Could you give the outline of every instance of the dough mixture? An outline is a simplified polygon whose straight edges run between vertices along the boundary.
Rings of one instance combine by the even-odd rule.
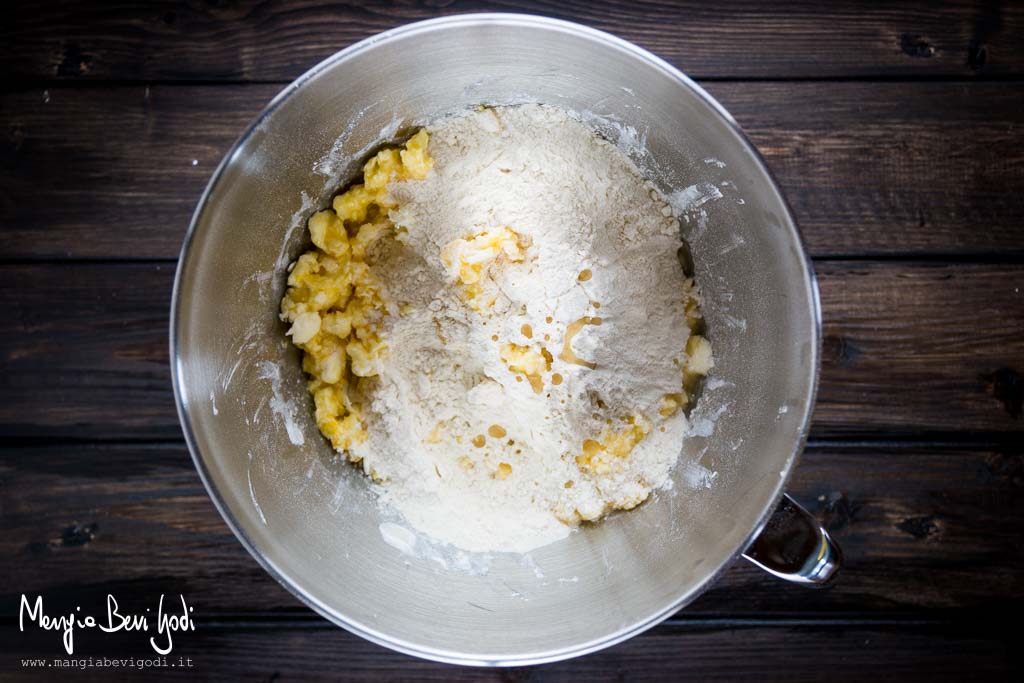
[[[565,111],[542,105],[489,108],[435,122],[413,136],[403,149],[385,149],[365,164],[364,178],[308,220],[314,248],[293,265],[281,309],[293,342],[302,349],[319,428],[335,447],[381,485],[382,494],[418,531],[468,551],[527,551],[563,537],[582,521],[595,521],[613,509],[633,509],[667,481],[688,428],[685,414],[697,382],[713,365],[710,345],[701,334],[700,298],[693,281],[685,276],[676,255],[681,246],[679,222],[662,196],[621,152]]]

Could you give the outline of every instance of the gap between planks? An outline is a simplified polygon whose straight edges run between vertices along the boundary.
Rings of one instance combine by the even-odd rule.
[[[999,252],[963,253],[919,253],[909,252],[852,254],[834,253],[817,254],[811,257],[813,263],[838,263],[847,262],[864,264],[879,263],[877,264],[914,266],[931,265],[939,266],[980,265],[1011,266],[1024,264],[1024,250],[1003,250]],[[125,257],[79,257],[75,256],[63,257],[42,257],[24,256],[15,258],[0,258],[0,267],[14,267],[30,265],[40,266],[95,265],[164,265],[177,266],[179,258],[143,257],[139,258]]]
[[[749,628],[784,628],[805,627],[828,628],[867,627],[941,627],[960,624],[966,628],[961,614],[938,618],[910,617],[895,615],[891,617],[876,618],[848,617],[803,617],[799,618],[747,617],[738,618],[724,617],[701,617],[691,618],[672,616],[654,626],[649,630],[691,630]],[[305,615],[289,615],[285,616],[259,613],[230,615],[219,615],[215,618],[203,621],[203,629],[223,629],[235,631],[246,629],[304,629],[315,630],[340,628],[326,618],[311,610]],[[971,631],[985,632],[985,628],[972,624]],[[990,630],[1002,633],[1002,629],[992,626]]]
[[[860,435],[848,438],[840,437],[811,438],[806,442],[804,450],[838,448],[864,450],[887,449],[915,449],[928,448],[938,450],[961,450],[965,448],[1010,448],[1024,450],[1024,444],[1017,434],[978,432],[950,432],[946,433],[922,432],[913,435],[881,432],[877,434]],[[176,439],[158,436],[150,438],[138,437],[77,438],[64,435],[52,437],[43,435],[28,436],[20,435],[4,438],[4,443],[0,450],[0,457],[7,451],[25,448],[49,448],[63,446],[101,446],[124,447],[136,446],[158,449],[183,449],[188,447],[184,437]]]
[[[992,74],[969,77],[952,75],[884,76],[848,76],[738,77],[702,76],[698,74],[682,72],[698,85],[702,83],[731,84],[757,83],[762,84],[811,83],[881,83],[892,84],[943,83],[957,85],[967,85],[975,83],[1024,83],[1024,75],[1006,74]],[[126,88],[152,86],[166,87],[271,86],[287,87],[296,81],[274,79],[230,80],[204,79],[185,80],[177,79],[103,79],[81,80],[21,79],[14,78],[0,85],[0,93],[12,93],[43,89],[87,89],[91,87]]]

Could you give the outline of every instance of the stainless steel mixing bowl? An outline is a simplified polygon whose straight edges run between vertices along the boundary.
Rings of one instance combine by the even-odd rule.
[[[354,45],[318,65],[282,92],[243,135],[214,174],[198,206],[182,251],[172,306],[171,349],[174,383],[183,429],[199,473],[227,523],[264,568],[316,611],[354,633],[397,650],[432,659],[471,664],[518,665],[566,658],[610,646],[655,624],[692,600],[743,552],[776,574],[798,581],[821,582],[838,566],[834,547],[809,516],[781,495],[807,434],[819,366],[820,317],[814,276],[789,210],[761,159],[726,111],[694,83],[657,57],[610,35],[569,23],[519,15],[467,15],[405,26]],[[539,101],[575,110],[628,153],[683,210],[684,235],[690,240],[717,364],[693,417],[698,434],[685,441],[671,490],[661,491],[639,508],[588,527],[528,555],[462,555],[407,538],[377,503],[368,479],[333,456],[315,428],[297,356],[285,341],[276,313],[288,263],[307,245],[303,219],[327,203],[382,137],[395,139],[421,121],[480,105]]]

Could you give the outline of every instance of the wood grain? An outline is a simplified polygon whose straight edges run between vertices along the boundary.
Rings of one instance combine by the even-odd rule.
[[[40,266],[0,267],[0,301],[8,312],[9,328],[0,338],[0,356],[4,363],[0,432],[8,436],[39,436],[81,438],[124,436],[139,438],[178,438],[181,432],[176,422],[169,377],[168,344],[168,321],[174,264],[153,264],[127,267],[83,264],[71,266]]]
[[[1024,190],[1024,117],[1017,88],[1003,84],[895,83],[714,83],[709,88],[737,118],[766,157],[793,208],[812,254],[820,256],[919,255],[1024,257],[1024,204],[1017,199]],[[0,224],[0,253],[5,258],[174,258],[203,187],[218,162],[249,121],[276,92],[277,86],[170,86],[32,90],[0,95]]]
[[[1016,3],[911,1],[890,7],[848,1],[823,3],[800,0],[767,6],[752,0],[708,4],[694,1],[650,0],[639,2],[567,0],[419,2],[148,2],[66,3],[47,1],[17,4],[9,21],[0,24],[0,59],[9,69],[8,75],[19,79],[104,80],[292,80],[325,57],[364,37],[405,23],[437,16],[477,11],[525,12],[573,20],[615,33],[653,51],[696,77],[769,78],[896,76],[962,76],[1022,73],[1024,49],[1019,38],[1024,22],[1022,7]]]
[[[1024,599],[1024,550],[1019,541],[1024,531],[1024,452],[1017,448],[928,447],[893,444],[844,445],[812,443],[796,471],[789,490],[820,518],[843,548],[846,563],[840,580],[828,590],[812,591],[779,582],[745,562],[736,563],[718,584],[681,613],[679,618],[752,618],[941,619],[986,614],[991,618],[1020,608]],[[7,448],[0,452],[3,518],[0,522],[0,554],[9,560],[8,576],[0,590],[0,612],[14,614],[22,593],[42,593],[50,611],[64,613],[78,604],[103,605],[107,594],[133,596],[181,593],[198,604],[197,610],[208,616],[309,614],[306,608],[262,571],[231,534],[206,495],[183,445],[72,445]]]
[[[913,435],[928,430],[948,436],[974,431],[1020,433],[1024,428],[1021,412],[1024,365],[1024,266],[860,264],[832,262],[817,265],[824,321],[824,353],[814,432],[832,436],[853,436],[860,432],[886,432]]]
[[[413,0],[402,2],[119,0],[97,4],[42,0],[5,6],[0,18],[0,302],[8,316],[0,348],[0,613],[13,617],[22,593],[42,593],[51,614],[102,605],[110,593],[130,607],[150,607],[157,595],[183,593],[196,608],[199,631],[179,637],[174,652],[194,660],[193,676],[211,679],[637,681],[686,680],[1019,680],[1024,669],[1011,624],[1024,604],[1024,214],[1023,3],[908,0],[893,7],[843,0],[834,3],[670,0]],[[612,649],[573,662],[504,671],[449,667],[397,655],[333,627],[309,610],[261,570],[225,526],[198,479],[180,436],[169,381],[166,325],[174,263],[191,213],[211,172],[246,125],[283,85],[338,49],[381,30],[427,17],[483,10],[532,12],[580,21],[646,46],[699,80],[730,110],[766,158],[794,211],[817,264],[825,318],[823,374],[811,443],[791,482],[790,491],[827,526],[846,552],[839,583],[823,591],[803,591],[740,561],[693,604],[653,630]],[[1,627],[0,679],[38,679],[18,658],[62,656],[58,633],[19,633],[9,617]],[[153,656],[145,636],[83,634],[75,641],[80,656]],[[116,678],[180,678],[180,671],[119,672]],[[111,669],[77,671],[77,678],[111,681]]]
[[[1011,645],[1011,636],[983,624],[942,625],[834,624],[707,624],[659,627],[608,650],[568,662],[514,669],[468,668],[432,663],[397,654],[326,624],[226,623],[177,636],[169,662],[178,665],[179,657],[188,657],[191,669],[116,670],[117,680],[180,681],[184,675],[210,680],[280,680],[413,681],[442,683],[531,681],[539,683],[586,682],[741,681],[820,681],[826,669],[828,681],[961,681],[1013,680],[1020,672],[1020,650]],[[24,635],[10,628],[0,631],[17,656],[0,658],[0,672],[6,681],[39,680],[39,673],[19,666],[21,657],[55,658],[64,654],[57,634],[34,631]],[[82,657],[153,657],[153,652],[140,634],[83,634],[77,636]],[[115,672],[107,667],[73,671],[74,680],[110,681]]]
[[[812,433],[820,437],[891,435],[945,437],[966,431],[1008,436],[1024,433],[1020,407],[1024,366],[1024,266],[825,262],[817,265],[825,322],[822,379]],[[52,438],[178,438],[180,434],[169,378],[166,324],[174,269],[169,264],[98,263],[0,265],[0,301],[8,312],[11,332],[0,337],[0,356],[5,364],[0,405],[0,432],[10,436]]]

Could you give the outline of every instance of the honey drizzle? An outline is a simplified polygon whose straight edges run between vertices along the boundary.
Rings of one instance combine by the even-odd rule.
[[[592,369],[596,368],[598,364],[579,358],[572,350],[571,343],[574,337],[587,325],[601,326],[603,319],[599,317],[593,317],[585,316],[567,325],[563,348],[559,356],[559,358],[565,362],[580,365]]]

